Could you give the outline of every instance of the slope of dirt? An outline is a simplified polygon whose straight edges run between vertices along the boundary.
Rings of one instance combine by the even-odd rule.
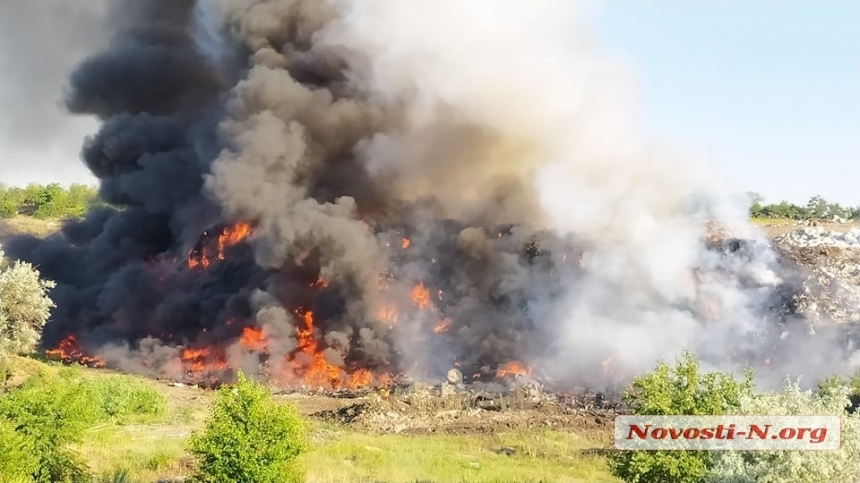
[[[523,386],[505,393],[486,393],[467,388],[458,389],[444,384],[440,386],[417,386],[402,394],[391,394],[387,391],[382,391],[360,398],[351,399],[340,402],[297,396],[288,397],[306,409],[313,407],[319,410],[310,414],[314,418],[346,426],[356,430],[375,433],[427,434],[433,433],[452,434],[494,433],[501,431],[544,428],[571,430],[606,430],[611,426],[615,415],[620,409],[619,405],[588,394],[574,396],[551,394],[536,386]]]

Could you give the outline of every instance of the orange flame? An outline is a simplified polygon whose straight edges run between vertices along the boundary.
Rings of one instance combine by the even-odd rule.
[[[402,249],[406,249],[410,246],[411,242],[409,238],[403,238],[402,241],[401,245]]]
[[[312,288],[323,289],[328,288],[330,284],[330,282],[326,279],[322,277],[320,277],[310,285]]]
[[[191,348],[185,349],[181,352],[180,359],[185,364],[188,371],[194,373],[207,373],[224,371],[228,369],[228,365],[222,351],[216,348],[207,347],[201,348]]]
[[[50,357],[61,359],[65,363],[71,363],[76,362],[82,365],[93,367],[102,367],[106,366],[106,362],[99,358],[85,355],[79,347],[75,335],[70,335],[61,341],[56,349],[47,350],[46,354]]]
[[[351,375],[348,385],[351,388],[357,388],[367,386],[372,384],[374,377],[372,372],[368,370],[364,369],[359,369]]]
[[[261,352],[267,352],[268,341],[262,329],[250,327],[245,327],[240,338],[240,343],[245,349]]]
[[[526,367],[521,363],[517,361],[510,361],[498,368],[496,374],[496,378],[502,378],[508,376],[522,376],[527,375],[531,373],[531,369]]]
[[[218,237],[217,246],[217,252],[213,254],[209,253],[205,246],[201,253],[195,254],[193,249],[189,254],[187,263],[190,268],[198,268],[196,267],[208,268],[213,262],[213,260],[223,260],[225,257],[225,250],[240,243],[249,237],[253,231],[251,224],[244,222],[239,222],[232,226],[225,227]]]
[[[413,288],[411,294],[412,300],[415,304],[417,306],[422,309],[429,307],[430,303],[430,293],[428,289],[424,286],[423,282],[421,282]]]
[[[301,309],[297,311],[304,323],[304,328],[297,328],[298,346],[301,352],[309,357],[310,361],[304,369],[304,378],[307,383],[317,387],[340,387],[342,379],[341,373],[341,369],[336,366],[329,364],[323,352],[319,350],[317,341],[314,335],[315,328],[314,323],[314,315],[312,311],[302,311]]]
[[[444,333],[448,331],[452,322],[450,318],[445,318],[439,322],[434,328],[434,334],[440,334]]]

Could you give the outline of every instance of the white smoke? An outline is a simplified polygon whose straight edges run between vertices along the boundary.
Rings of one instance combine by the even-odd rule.
[[[741,235],[761,237],[746,226],[746,200],[707,165],[678,158],[650,144],[637,125],[635,75],[631,67],[598,47],[589,31],[592,3],[563,1],[394,1],[336,2],[346,13],[321,34],[319,44],[347,46],[364,54],[367,63],[354,65],[354,81],[389,105],[408,104],[408,127],[370,140],[362,151],[369,169],[379,172],[395,171],[404,187],[417,197],[429,191],[446,193],[451,209],[467,210],[471,201],[480,202],[491,194],[481,191],[502,173],[532,180],[544,219],[519,220],[544,225],[564,234],[572,234],[590,248],[583,260],[588,273],[585,281],[570,290],[568,315],[557,323],[563,356],[559,369],[574,371],[612,356],[615,362],[637,371],[650,367],[656,360],[708,341],[719,341],[719,351],[731,351],[733,342],[760,327],[759,304],[766,294],[737,284],[747,272],[760,278],[757,282],[771,288],[779,281],[769,266],[775,261],[771,251],[763,248],[751,262],[732,268],[706,250],[702,241],[708,219],[718,218]],[[438,168],[429,164],[446,163],[443,145],[428,149],[428,140],[443,144],[447,140],[430,135],[451,118],[438,115],[451,105],[461,119],[499,136],[512,148],[500,150],[496,158],[455,159],[464,186],[443,186],[428,177]],[[708,298],[719,307],[719,323],[706,329],[700,313],[690,310]],[[710,280],[696,280],[695,269],[711,276]]]

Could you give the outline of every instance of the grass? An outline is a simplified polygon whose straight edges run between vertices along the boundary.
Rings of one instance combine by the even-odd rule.
[[[519,432],[491,435],[448,436],[444,435],[416,436],[364,434],[321,425],[314,425],[311,451],[300,458],[307,471],[307,483],[411,482],[415,481],[442,482],[464,481],[473,482],[515,481],[520,482],[618,482],[607,472],[604,459],[589,452],[596,444],[604,447],[608,434],[573,434],[559,431]],[[184,447],[190,432],[186,426],[123,426],[96,427],[87,434],[84,444],[76,448],[87,459],[94,473],[108,475],[124,469],[134,481],[154,481],[159,478],[185,476],[190,466]],[[512,457],[499,452],[500,448],[516,450]]]
[[[5,236],[27,234],[39,237],[45,237],[58,231],[62,225],[62,220],[45,220],[27,216],[17,216],[17,217],[5,219],[0,219],[0,236]]]
[[[595,445],[605,446],[609,437],[605,434],[575,434],[552,430],[480,435],[449,436],[445,435],[417,436],[363,434],[345,431],[330,430],[315,433],[326,435],[324,440],[316,443],[313,450],[301,458],[306,467],[309,482],[329,483],[366,482],[407,482],[416,481],[449,482],[460,481],[477,482],[526,481],[589,482],[614,482],[619,481],[609,475],[603,458],[589,453]],[[498,451],[503,448],[515,450],[511,457]]]
[[[789,224],[794,224],[798,221],[784,218],[750,218],[750,222],[753,224],[762,225]]]

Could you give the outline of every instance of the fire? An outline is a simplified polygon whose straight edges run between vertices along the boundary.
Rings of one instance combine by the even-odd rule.
[[[200,253],[195,253],[195,249],[189,252],[187,264],[190,268],[207,268],[216,260],[223,260],[225,257],[225,250],[230,247],[237,245],[249,237],[253,231],[251,224],[244,222],[239,222],[231,226],[225,227],[219,235],[217,242],[217,251],[213,254],[204,246]],[[204,236],[208,235],[204,231]]]
[[[48,356],[60,359],[65,363],[71,363],[76,362],[82,365],[93,367],[102,367],[106,366],[106,362],[99,358],[85,355],[79,347],[75,335],[70,335],[61,341],[56,349],[49,350],[45,351]]]
[[[377,318],[382,322],[386,323],[390,326],[398,321],[398,313],[396,309],[392,307],[383,307],[377,311]]]
[[[521,363],[517,361],[510,361],[497,369],[496,374],[496,378],[502,378],[508,376],[522,376],[527,375],[531,373],[531,369],[526,367]]]
[[[330,284],[330,282],[326,279],[322,277],[319,277],[316,281],[311,284],[312,289],[313,288],[322,289],[328,288]]]
[[[319,350],[317,341],[314,334],[315,329],[313,312],[300,309],[296,312],[301,318],[304,324],[304,328],[297,328],[298,345],[300,352],[306,355],[310,361],[304,368],[304,378],[306,382],[316,387],[340,387],[342,383],[341,369],[327,362],[324,352]]]
[[[445,318],[437,324],[434,328],[434,333],[441,334],[447,332],[452,322],[450,318]]]
[[[421,282],[413,288],[411,294],[412,300],[416,306],[422,309],[428,308],[430,305],[430,293],[428,289],[424,286],[423,282]]]
[[[266,352],[268,344],[267,338],[261,328],[245,327],[240,338],[240,344],[247,349],[260,352]]]
[[[364,387],[372,384],[374,377],[372,372],[368,370],[364,369],[359,369],[351,375],[348,385],[351,388],[355,388]]]
[[[406,249],[410,246],[411,242],[409,238],[404,238],[402,239],[401,248],[405,250]]]
[[[207,347],[201,348],[190,348],[184,349],[181,353],[180,358],[189,372],[196,373],[205,373],[222,372],[228,370],[228,365],[222,351],[217,348]]]

